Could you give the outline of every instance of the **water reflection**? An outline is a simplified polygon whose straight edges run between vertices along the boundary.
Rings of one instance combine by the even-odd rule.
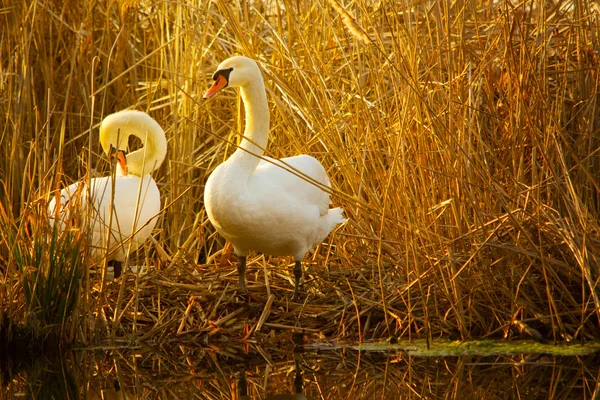
[[[295,372],[294,377],[294,393],[292,394],[285,393],[268,395],[265,398],[265,400],[310,400],[303,394],[303,382],[302,373],[298,359],[296,359],[294,368]],[[248,384],[245,373],[243,369],[237,382],[239,400],[248,400],[252,398],[248,392]]]
[[[139,347],[134,349],[116,348],[92,351],[73,351],[61,360],[33,362],[29,367],[7,371],[7,365],[2,366],[4,379],[0,391],[0,398],[65,399],[186,399],[197,398],[238,400],[247,399],[420,399],[490,399],[519,398],[536,399],[595,398],[600,392],[600,356],[596,354],[583,357],[533,356],[519,356],[420,358],[401,353],[365,353],[348,349],[326,350],[311,349],[303,352],[295,352],[280,348],[268,349],[251,344],[237,346],[229,344],[208,347],[193,343],[180,343],[171,346]]]
[[[88,388],[87,393],[87,398],[97,400],[95,399],[110,400],[126,400],[135,399],[138,397],[133,394],[121,389],[119,382],[116,379],[113,383],[112,387],[108,387],[92,386]]]

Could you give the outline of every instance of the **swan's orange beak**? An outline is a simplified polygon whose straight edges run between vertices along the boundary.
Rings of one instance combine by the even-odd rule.
[[[222,89],[226,87],[228,83],[227,79],[223,76],[222,75],[218,75],[216,79],[210,89],[204,94],[203,98],[206,99],[210,98]]]
[[[122,150],[118,150],[116,154],[116,159],[124,173],[125,174],[129,173],[128,172],[128,170],[126,162],[125,152]]]

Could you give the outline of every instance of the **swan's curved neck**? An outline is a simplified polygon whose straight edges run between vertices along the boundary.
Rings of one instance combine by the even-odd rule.
[[[262,78],[259,74],[260,78],[255,80],[251,83],[241,87],[241,95],[245,110],[245,124],[244,137],[241,142],[239,147],[230,158],[234,164],[239,166],[249,176],[256,168],[267,145],[269,136],[270,118],[267,98],[264,83]]]
[[[139,125],[135,124],[135,129],[130,130],[131,134],[139,138],[143,144],[142,148],[130,153],[126,157],[127,161],[128,173],[139,176],[143,176],[150,173],[159,168],[165,158],[167,149],[166,139],[162,128],[154,121],[139,120]]]

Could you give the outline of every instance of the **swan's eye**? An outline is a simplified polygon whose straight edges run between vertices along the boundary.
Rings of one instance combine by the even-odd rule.
[[[227,69],[221,69],[217,70],[213,76],[214,83],[208,91],[204,94],[203,99],[207,99],[213,96],[218,92],[223,89],[229,86],[229,82],[230,74],[233,68]]]
[[[213,76],[212,79],[215,81],[221,76],[225,79],[228,84],[229,82],[229,78],[231,71],[232,73],[233,68],[230,68],[226,69],[221,69],[216,71]]]
[[[117,150],[115,146],[111,143],[110,145],[109,143],[108,155],[111,160],[113,156],[114,156]]]

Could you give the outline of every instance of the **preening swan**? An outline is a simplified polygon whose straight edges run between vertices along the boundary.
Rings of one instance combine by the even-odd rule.
[[[252,250],[276,256],[292,255],[295,261],[294,274],[295,279],[294,298],[297,297],[299,281],[302,275],[301,263],[306,253],[319,245],[337,225],[344,222],[341,208],[329,209],[330,197],[327,192],[276,165],[278,161],[270,158],[270,162],[260,159],[267,145],[269,134],[269,109],[262,75],[256,62],[246,57],[236,56],[222,62],[213,76],[214,83],[203,97],[207,99],[226,87],[240,87],[241,94],[245,109],[245,126],[244,137],[238,149],[223,163],[214,170],[207,180],[204,195],[205,206],[209,219],[219,233],[232,244],[238,259],[239,288],[242,292],[246,292],[245,277],[246,255]],[[300,155],[280,160],[329,188],[330,183],[324,168],[316,159],[308,155]]]
[[[127,253],[136,249],[149,237],[157,221],[157,215],[160,211],[161,205],[159,190],[150,173],[159,168],[166,156],[167,144],[164,132],[160,125],[146,113],[132,110],[125,110],[108,116],[102,121],[99,132],[101,146],[106,154],[113,157],[115,152],[119,162],[114,176],[94,178],[89,181],[91,189],[87,189],[88,180],[82,180],[61,190],[60,195],[53,197],[49,203],[48,212],[51,224],[58,220],[64,229],[66,219],[72,216],[71,212],[89,213],[90,243],[93,247],[92,255],[96,260],[108,253],[108,261],[114,265],[114,277],[120,276],[121,264],[125,259]],[[125,155],[130,135],[138,137],[144,145],[142,148]],[[112,221],[110,217],[111,199],[114,189]],[[57,208],[57,197],[61,204]],[[110,226],[110,240],[107,239]]]

